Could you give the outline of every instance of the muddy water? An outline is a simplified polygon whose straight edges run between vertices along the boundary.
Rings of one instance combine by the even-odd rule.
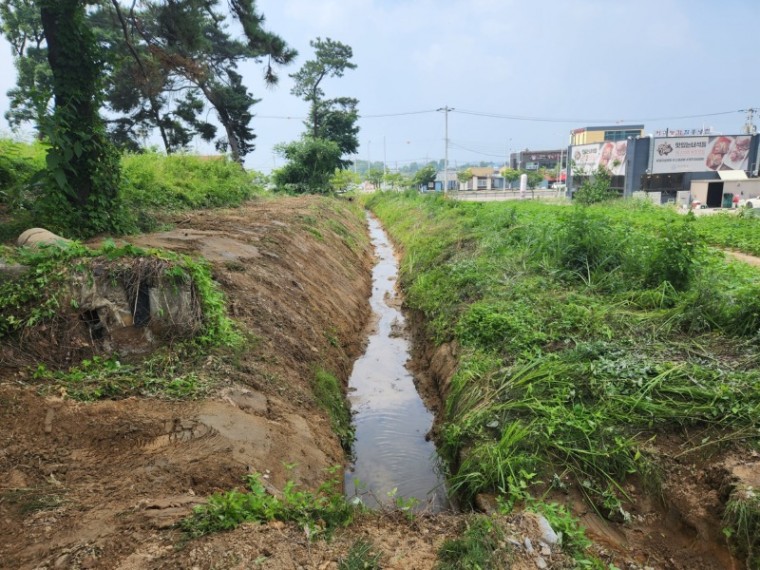
[[[447,508],[446,494],[434,445],[425,438],[433,423],[433,416],[425,406],[416,390],[413,377],[405,365],[410,358],[410,343],[405,332],[405,324],[396,287],[398,266],[391,243],[377,220],[369,216],[370,236],[375,250],[377,262],[373,270],[373,289],[370,301],[375,319],[365,354],[356,361],[349,382],[349,397],[354,416],[356,439],[353,451],[354,461],[345,474],[345,488],[347,497],[360,496],[365,504],[372,507],[394,503],[394,497],[414,498],[419,501],[418,508],[436,512]]]

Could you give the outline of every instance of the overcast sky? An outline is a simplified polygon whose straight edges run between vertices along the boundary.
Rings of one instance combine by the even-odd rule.
[[[245,160],[248,167],[268,171],[283,161],[272,152],[274,144],[296,140],[304,130],[302,120],[309,107],[289,93],[293,83],[288,76],[314,55],[308,41],[328,37],[352,46],[357,69],[323,83],[327,97],[350,96],[359,99],[361,159],[386,160],[390,168],[444,157],[444,113],[434,111],[448,105],[449,159],[452,165],[481,160],[503,162],[508,151],[550,149],[567,145],[570,129],[589,125],[643,123],[648,133],[658,129],[712,127],[719,132],[734,134],[742,131],[746,113],[736,111],[760,106],[760,46],[756,40],[760,13],[760,0],[420,0],[259,0],[256,5],[266,18],[266,26],[300,52],[295,64],[280,70],[281,82],[274,89],[263,87],[261,66],[252,63],[241,68],[248,87],[262,102],[254,107],[257,149]],[[9,46],[3,41],[0,63],[0,114],[8,110],[6,92],[15,81]],[[0,118],[0,133],[9,130],[6,121]]]

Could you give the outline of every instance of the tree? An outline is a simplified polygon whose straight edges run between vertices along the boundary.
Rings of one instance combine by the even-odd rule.
[[[359,184],[361,180],[359,175],[349,170],[341,169],[336,169],[330,181],[331,188],[335,192],[346,192]]]
[[[457,172],[457,181],[463,184],[466,184],[471,181],[473,177],[473,173],[471,168],[467,168],[467,169]]]
[[[591,176],[587,176],[579,189],[574,193],[573,197],[577,204],[588,205],[611,199],[615,197],[615,193],[611,190],[611,184],[612,176],[609,170],[603,166],[599,166]]]
[[[429,164],[416,171],[412,178],[412,185],[416,187],[422,187],[427,188],[429,184],[434,182],[437,174],[436,168],[433,164]]]
[[[275,151],[288,161],[282,168],[275,171],[272,176],[275,186],[280,190],[299,194],[306,193],[326,194],[332,192],[331,181],[336,170],[340,168],[340,150],[336,142],[304,136],[301,140],[275,146]]]
[[[512,184],[519,180],[521,173],[519,170],[508,167],[501,168],[501,174],[509,184],[511,189]]]
[[[537,170],[531,170],[525,171],[528,177],[528,186],[531,188],[535,188],[539,186],[546,178],[546,172],[542,169]]]
[[[258,102],[247,90],[237,69],[239,62],[251,60],[265,64],[264,77],[269,84],[277,84],[275,66],[289,64],[297,54],[281,38],[263,29],[264,17],[257,12],[253,0],[227,0],[228,12],[220,11],[220,0],[180,0],[119,2],[115,0],[87,0],[86,19],[98,41],[108,54],[99,71],[105,77],[106,97],[100,102],[108,105],[112,136],[120,145],[134,149],[139,147],[139,141],[157,129],[167,152],[185,148],[196,135],[210,141],[216,138],[216,127],[204,119],[208,106],[214,109],[225,135],[216,139],[217,148],[228,150],[235,160],[240,160],[253,149],[254,133],[250,126],[252,106]],[[2,32],[11,42],[19,71],[18,85],[12,92],[12,126],[30,119],[40,126],[52,91],[46,89],[44,70],[48,42],[42,26],[35,23],[39,18],[38,0],[0,0],[0,15],[3,20]],[[234,38],[226,30],[230,20],[236,20],[244,32],[242,38]]]
[[[52,109],[53,80],[44,45],[44,32],[38,8],[33,0],[6,0],[0,4],[0,31],[11,43],[17,75],[17,86],[8,91],[9,109],[4,116],[14,130],[25,122],[32,122],[37,130],[38,138],[42,138],[42,125],[44,120],[49,117]]]
[[[367,180],[372,183],[375,188],[380,188],[384,179],[384,172],[382,168],[378,168],[373,170],[369,170],[366,175]]]
[[[155,97],[153,79],[165,80],[159,93],[177,91],[198,92],[212,106],[227,136],[217,141],[217,148],[229,151],[235,161],[239,161],[254,148],[255,135],[250,127],[252,115],[250,109],[257,101],[242,83],[242,77],[236,70],[239,62],[249,59],[259,62],[266,60],[264,77],[271,86],[279,81],[274,66],[289,64],[297,54],[278,36],[263,29],[264,17],[257,12],[253,0],[227,0],[231,15],[242,27],[245,38],[235,39],[225,32],[227,16],[216,10],[219,0],[169,0],[164,3],[145,3],[144,12],[129,11],[126,15],[115,0],[111,0],[135,66],[136,75],[143,80],[143,97]],[[199,110],[197,106],[186,104],[182,113],[174,113],[205,138],[213,137],[213,130],[207,123],[198,120]],[[155,109],[162,102],[150,100],[154,124],[162,124]],[[192,95],[184,100],[191,103],[199,97]],[[137,50],[138,43],[145,48]]]
[[[408,182],[406,178],[402,173],[398,172],[386,172],[383,177],[383,182],[390,187],[395,190],[399,190],[399,189],[408,185]]]
[[[308,119],[305,123],[309,136],[315,139],[326,139],[337,143],[343,155],[355,154],[358,148],[358,136],[359,129],[356,125],[358,118],[358,99],[347,97],[327,99],[321,84],[327,77],[342,77],[347,69],[355,69],[357,65],[350,61],[353,56],[351,47],[329,38],[317,38],[309,43],[315,50],[315,58],[304,63],[300,70],[290,76],[296,83],[290,92],[310,104]],[[349,165],[350,161],[344,160],[343,166]]]
[[[50,147],[46,156],[48,169],[47,194],[40,205],[42,213],[54,226],[63,227],[85,236],[104,231],[119,229],[119,155],[106,138],[103,123],[99,116],[101,86],[100,76],[103,60],[94,35],[87,25],[84,0],[39,0],[40,17],[47,45],[47,57],[52,74],[55,111],[47,134]]]

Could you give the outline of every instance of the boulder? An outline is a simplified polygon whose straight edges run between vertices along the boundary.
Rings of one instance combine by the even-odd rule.
[[[61,246],[62,245],[71,243],[71,241],[55,234],[43,228],[32,228],[23,232],[17,239],[17,245],[20,247],[24,246],[55,245]]]

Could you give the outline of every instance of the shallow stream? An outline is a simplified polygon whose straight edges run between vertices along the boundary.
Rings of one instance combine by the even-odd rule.
[[[366,351],[355,363],[349,382],[349,395],[356,435],[353,451],[353,462],[345,472],[345,488],[347,497],[359,496],[367,506],[374,507],[412,498],[418,501],[417,510],[439,511],[448,508],[446,493],[434,444],[425,438],[433,423],[433,415],[425,406],[416,389],[412,373],[407,368],[411,347],[406,330],[397,289],[398,265],[393,247],[378,221],[369,215],[369,230],[377,261],[373,271],[373,288],[370,300],[374,325],[369,336]]]

